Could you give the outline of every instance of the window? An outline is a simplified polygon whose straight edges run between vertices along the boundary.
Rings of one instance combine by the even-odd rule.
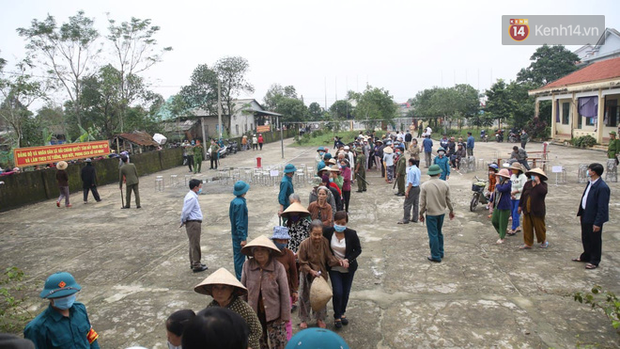
[[[236,131],[235,135],[239,135],[239,125],[237,125],[239,124],[235,125],[235,129]]]
[[[586,126],[595,126],[595,125],[597,118],[595,117],[585,117],[586,122]]]
[[[578,114],[577,118],[578,124],[577,128],[580,129],[582,129],[583,122],[583,118],[582,116]]]
[[[605,122],[606,126],[610,126],[614,127],[618,125],[620,122],[620,109],[617,104],[618,104],[618,100],[607,100],[606,102],[605,115]]]
[[[570,106],[570,102],[565,102],[563,103],[562,104],[562,124],[567,125],[569,124]]]

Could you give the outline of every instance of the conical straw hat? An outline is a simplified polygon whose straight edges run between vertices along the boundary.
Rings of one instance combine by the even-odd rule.
[[[301,213],[305,214],[310,215],[310,213],[304,206],[297,202],[295,202],[291,204],[290,205],[287,209],[283,211],[283,214],[297,213]]]
[[[529,170],[525,173],[527,175],[525,176],[529,176],[533,173],[534,174],[536,174],[544,178],[545,180],[549,178],[547,176],[545,173],[542,169],[538,168],[536,168]]]
[[[247,293],[247,290],[241,282],[236,279],[236,277],[224,268],[219,268],[200,283],[194,287],[194,291],[198,293],[207,295],[212,296],[212,286],[218,284],[228,285],[234,287],[237,292],[241,294]]]
[[[271,253],[279,257],[282,253],[276,246],[271,239],[263,235],[261,235],[248,243],[242,248],[241,252],[246,255],[251,256],[253,255],[252,247],[263,247],[274,251]]]

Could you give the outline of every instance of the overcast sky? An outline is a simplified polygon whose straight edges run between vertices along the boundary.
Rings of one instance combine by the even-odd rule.
[[[328,106],[351,90],[362,91],[367,84],[389,90],[397,102],[404,102],[421,90],[435,86],[448,87],[465,82],[483,91],[499,78],[507,80],[515,79],[518,70],[529,65],[529,58],[538,46],[503,46],[501,42],[501,16],[557,14],[597,14],[606,16],[606,26],[620,29],[620,3],[616,0],[591,1],[575,0],[553,1],[530,0],[507,1],[346,1],[334,0],[296,1],[286,0],[236,1],[232,0],[176,1],[109,0],[105,1],[3,0],[0,15],[0,56],[12,63],[25,56],[24,41],[16,33],[16,28],[29,26],[32,19],[43,20],[49,12],[60,24],[80,9],[94,19],[98,29],[105,35],[107,24],[106,13],[119,22],[128,20],[132,17],[152,19],[152,24],[162,26],[157,38],[162,46],[173,46],[173,51],[166,54],[163,61],[145,73],[155,90],[166,98],[178,92],[181,86],[188,84],[191,72],[199,64],[213,64],[217,59],[227,56],[242,56],[249,61],[251,71],[247,77],[257,91],[251,96],[261,102],[270,84],[293,85],[307,104],[315,101]],[[571,51],[580,46],[570,46]]]

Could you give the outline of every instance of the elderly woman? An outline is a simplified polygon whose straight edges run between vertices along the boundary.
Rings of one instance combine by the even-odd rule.
[[[310,212],[304,207],[303,207],[299,201],[291,201],[291,205],[282,213],[283,225],[287,227],[290,238],[286,247],[296,254],[302,241],[309,237],[311,217],[310,216]]]
[[[329,271],[333,290],[333,306],[335,323],[334,324],[336,328],[340,328],[349,322],[345,315],[354,274],[358,267],[357,258],[362,252],[360,241],[355,230],[347,228],[348,218],[348,214],[344,211],[338,211],[335,216],[335,223],[333,228],[325,228],[322,235],[329,241],[330,250],[339,261],[340,265],[332,267]]]
[[[291,250],[286,247],[291,238],[288,232],[288,228],[283,226],[276,226],[273,230],[273,234],[271,239],[282,253],[282,255],[275,258],[284,266],[286,271],[290,295],[292,305],[296,303],[298,298],[298,294],[299,280],[295,254]],[[289,320],[286,325],[287,336],[287,340],[290,340],[292,336],[292,329],[291,320]]]
[[[324,186],[319,186],[317,193],[318,197],[317,201],[313,202],[308,206],[308,210],[313,220],[318,219],[322,221],[325,227],[331,227],[333,224],[333,217],[332,208],[327,201],[329,189]]]
[[[242,253],[253,257],[244,263],[241,282],[248,290],[247,299],[249,304],[257,314],[263,329],[260,344],[260,349],[274,348],[283,349],[287,343],[286,323],[290,320],[291,309],[288,282],[285,267],[274,258],[283,254],[270,239],[264,236],[260,236],[243,246]]]
[[[520,224],[520,215],[518,211],[519,203],[523,187],[527,181],[527,178],[523,172],[523,168],[521,164],[514,162],[509,168],[512,172],[510,180],[512,185],[511,192],[511,203],[512,225],[511,229],[508,231],[508,235],[515,235],[519,231],[521,231]]]
[[[412,159],[414,159],[414,165],[418,167],[419,167],[420,159],[420,149],[418,145],[417,139],[413,138],[408,150],[409,150]]]
[[[344,210],[348,212],[351,193],[351,171],[349,162],[344,158],[340,160],[341,176],[343,179],[342,189],[343,203]]]
[[[500,244],[504,243],[505,236],[507,232],[508,221],[510,214],[511,203],[510,202],[510,196],[511,188],[510,175],[508,169],[502,169],[496,174],[498,181],[495,186],[495,191],[492,197],[493,208],[492,209],[492,223],[499,236],[499,240],[495,243]]]
[[[301,322],[299,326],[302,330],[308,327],[307,323],[310,319],[310,290],[313,280],[317,277],[323,277],[327,282],[328,278],[327,264],[328,266],[344,265],[344,263],[335,258],[329,247],[329,243],[323,236],[323,224],[320,220],[316,219],[311,222],[311,229],[310,238],[304,240],[300,246],[298,256],[301,273],[300,280],[300,291],[299,298],[300,304],[299,311]],[[314,316],[317,321],[317,325],[321,328],[326,328],[325,320],[326,314],[326,307],[317,312],[314,312]]]
[[[260,349],[259,340],[263,332],[261,325],[257,316],[253,309],[244,301],[239,297],[247,294],[247,289],[229,272],[224,268],[220,268],[193,288],[195,292],[213,297],[212,302],[208,304],[206,308],[215,307],[220,307],[227,308],[238,314],[244,319],[248,326],[250,331],[248,342],[249,348]]]
[[[518,212],[523,215],[523,232],[524,244],[520,249],[531,249],[533,242],[533,235],[535,230],[536,237],[541,248],[548,248],[548,243],[546,236],[546,228],[545,221],[546,211],[545,198],[547,194],[547,177],[543,170],[535,167],[524,174],[530,178],[524,185],[519,204]]]

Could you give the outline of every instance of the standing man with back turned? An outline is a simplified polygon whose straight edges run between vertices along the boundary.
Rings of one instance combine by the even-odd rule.
[[[185,226],[189,241],[189,251],[190,267],[193,272],[201,272],[208,269],[208,267],[201,263],[201,249],[200,245],[201,227],[203,217],[198,198],[198,194],[202,193],[202,182],[197,179],[191,179],[189,183],[190,190],[186,195],[184,199],[184,203],[181,215],[181,227]]]
[[[580,218],[582,243],[584,252],[577,258],[572,259],[573,261],[587,263],[585,269],[596,269],[600,263],[602,250],[602,238],[603,224],[609,220],[608,208],[610,197],[610,189],[601,177],[604,170],[603,164],[593,163],[588,166],[588,173],[589,181],[583,194],[580,203],[577,215]]]
[[[124,156],[120,158],[122,159],[123,165],[119,170],[119,185],[122,191],[123,178],[125,178],[126,188],[126,199],[125,206],[122,207],[122,209],[126,209],[130,208],[131,192],[133,191],[135,195],[136,208],[140,209],[141,207],[140,203],[139,188],[138,189],[139,179],[138,174],[136,168],[134,164],[128,162],[128,157]]]

